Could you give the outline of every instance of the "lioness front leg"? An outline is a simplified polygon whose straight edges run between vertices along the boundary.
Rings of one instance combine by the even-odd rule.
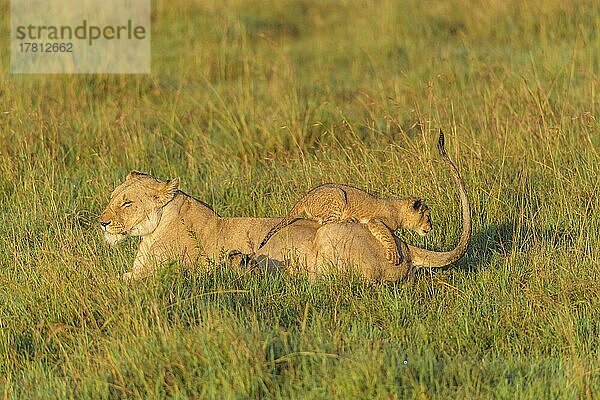
[[[380,220],[374,219],[367,222],[367,226],[372,235],[381,243],[386,252],[386,256],[389,262],[395,265],[399,265],[402,261],[402,256],[396,247],[396,243],[389,228]]]
[[[147,277],[153,274],[154,268],[148,263],[143,263],[140,259],[135,259],[133,264],[132,271],[125,273],[122,277],[123,281],[128,283],[142,279]]]

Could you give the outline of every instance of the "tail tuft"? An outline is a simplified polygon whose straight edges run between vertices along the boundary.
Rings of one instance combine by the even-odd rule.
[[[437,146],[439,152],[442,157],[447,157],[447,153],[444,146],[445,142],[444,134],[442,130],[441,129],[439,130],[440,134],[438,141]]]

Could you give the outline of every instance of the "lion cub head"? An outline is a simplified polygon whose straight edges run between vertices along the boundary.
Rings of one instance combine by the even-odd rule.
[[[402,226],[409,229],[416,231],[419,235],[423,236],[429,233],[433,228],[430,209],[426,203],[421,199],[417,197],[410,197],[402,200],[396,205],[401,209],[396,212],[403,217]]]
[[[127,236],[144,236],[153,232],[159,224],[162,214],[163,207],[173,199],[178,190],[179,177],[163,183],[150,175],[135,171],[132,171],[127,177],[125,181],[115,188],[111,195],[108,205],[99,217],[99,222],[104,233],[105,240],[112,246]]]

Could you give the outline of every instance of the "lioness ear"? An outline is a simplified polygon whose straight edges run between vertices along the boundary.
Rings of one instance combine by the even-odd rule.
[[[180,179],[175,177],[174,179],[161,183],[157,192],[154,197],[163,205],[164,205],[171,201],[174,197],[177,191],[178,191]]]
[[[180,179],[179,177],[166,181],[166,183],[167,193],[173,197],[179,188]]]
[[[148,175],[144,173],[136,170],[133,170],[127,175],[126,180],[130,180],[130,179],[143,176],[147,176]]]

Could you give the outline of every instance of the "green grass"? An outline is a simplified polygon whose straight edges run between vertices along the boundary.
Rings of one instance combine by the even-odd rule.
[[[0,53],[0,391],[7,398],[525,398],[600,398],[600,126],[600,4],[596,1],[465,1],[285,1],[169,2],[154,2],[152,72],[150,76],[8,75],[9,54]],[[133,261],[135,240],[110,251],[102,242],[96,220],[114,186],[133,168],[151,172],[162,178],[181,177],[183,190],[209,203],[223,216],[280,216],[311,186],[327,181],[351,183],[383,196],[415,194],[424,197],[432,208],[435,230],[425,239],[405,233],[406,241],[433,249],[451,248],[459,236],[459,204],[449,173],[437,156],[434,145],[439,127],[445,129],[449,153],[456,161],[467,184],[475,225],[468,255],[450,269],[421,274],[415,286],[369,284],[352,277],[333,277],[314,283],[284,275],[269,277],[246,276],[221,268],[166,267],[158,277],[130,286],[119,281]],[[8,49],[8,3],[0,4],[2,48]]]

